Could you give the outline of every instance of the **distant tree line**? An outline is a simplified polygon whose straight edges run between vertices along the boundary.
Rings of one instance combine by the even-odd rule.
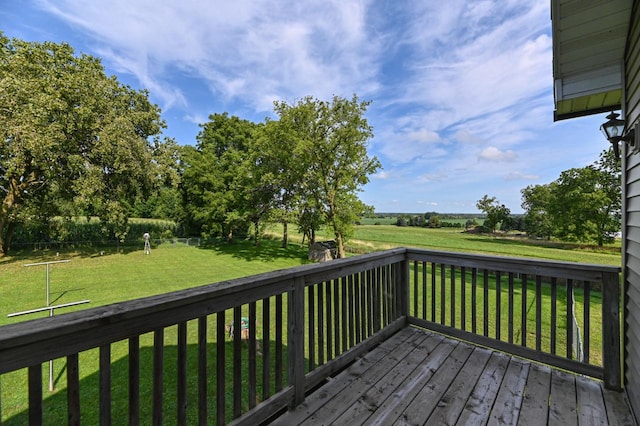
[[[562,172],[557,180],[545,185],[530,185],[522,190],[522,207],[525,212],[520,223],[515,223],[509,209],[492,197],[486,195],[477,202],[478,209],[485,213],[486,217],[483,227],[489,232],[494,232],[498,226],[504,231],[518,229],[525,231],[530,237],[549,239],[554,238],[564,241],[602,244],[612,242],[621,229],[621,162],[612,150],[604,150],[594,164],[581,168],[573,168]]]

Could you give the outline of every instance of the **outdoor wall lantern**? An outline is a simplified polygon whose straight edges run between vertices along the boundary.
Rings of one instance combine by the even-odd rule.
[[[631,129],[626,133],[624,133],[625,127],[625,121],[618,118],[619,114],[613,111],[606,117],[609,120],[601,125],[600,129],[608,140],[613,146],[615,156],[620,157],[619,150],[619,142],[623,141],[627,143],[632,152],[638,152],[638,144],[636,140],[636,133],[635,129]]]

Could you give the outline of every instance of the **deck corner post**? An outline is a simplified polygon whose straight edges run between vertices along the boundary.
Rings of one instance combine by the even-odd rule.
[[[602,292],[602,314],[603,352],[604,384],[607,389],[618,390],[622,390],[621,355],[621,336],[620,313],[620,282],[618,273],[608,273],[603,273]]]
[[[289,409],[293,409],[304,401],[305,397],[304,344],[304,298],[305,282],[303,277],[296,277],[294,280],[294,287],[288,296],[288,365],[287,369],[288,377],[288,383],[293,389],[293,396],[289,403]]]
[[[406,258],[397,264],[398,268],[397,280],[396,285],[399,296],[397,299],[397,305],[398,318],[404,317],[408,321],[410,313],[410,265],[408,257],[404,257]]]

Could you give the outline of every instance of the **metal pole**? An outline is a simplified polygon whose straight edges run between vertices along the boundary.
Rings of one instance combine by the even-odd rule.
[[[46,306],[50,306],[50,273],[49,275],[50,270],[50,266],[47,262],[46,267],[46,293],[47,291],[46,298]]]
[[[53,360],[49,360],[49,391],[53,393],[54,388],[53,377]],[[54,308],[50,308],[50,317],[54,317]],[[48,264],[47,267],[48,269]]]

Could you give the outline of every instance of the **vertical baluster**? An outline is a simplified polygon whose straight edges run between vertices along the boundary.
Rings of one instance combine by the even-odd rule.
[[[371,278],[371,270],[363,272],[363,280],[362,287],[363,293],[362,302],[364,306],[363,311],[363,340],[371,336],[373,327],[372,324],[372,310],[371,299],[372,301],[371,284],[370,280]]]
[[[262,376],[263,390],[263,394],[262,399],[264,400],[268,399],[271,394],[271,385],[270,381],[271,375],[271,351],[270,336],[271,322],[270,305],[271,307],[270,297],[262,299],[263,314],[262,318],[263,328],[262,327],[263,335],[262,353],[263,365],[263,372]],[[310,300],[313,300],[313,294],[312,289],[310,286],[308,290],[310,294]],[[313,346],[310,346],[310,356],[314,353]],[[310,339],[310,345],[314,344],[313,339]],[[313,321],[313,315],[310,315],[310,321]]]
[[[317,327],[318,331],[318,365],[324,365],[324,353],[325,349],[324,340],[324,332],[325,328],[324,317],[324,300],[323,283],[321,282],[316,285],[317,286],[318,312],[318,323]]]
[[[574,301],[573,296],[573,280],[569,279],[566,283],[567,304],[566,309],[566,331],[567,329],[566,338],[566,357],[569,359],[573,359],[572,345],[573,341],[573,331],[572,312],[572,308]]]
[[[349,300],[347,296],[347,283],[348,277],[343,277],[340,279],[341,283],[341,313],[342,311],[341,320],[341,353],[347,350],[348,330],[348,326],[350,326],[350,321],[347,312],[348,312]]]
[[[375,289],[374,276],[373,270],[367,270],[367,281],[368,305],[368,323],[369,327],[368,332],[368,336],[373,335],[375,328],[375,322],[374,318],[376,310],[374,303],[376,299],[375,293]]]
[[[139,424],[140,414],[140,363],[139,336],[134,336],[129,339],[128,348],[129,362],[128,360],[129,369],[128,373],[129,381],[129,424],[134,426]]]
[[[484,286],[483,291],[484,301],[483,299],[484,321],[484,325],[483,330],[484,336],[488,337],[489,333],[489,271],[485,269],[483,272]]]
[[[249,409],[254,408],[257,404],[257,327],[257,319],[256,302],[249,302],[249,322],[248,326],[249,336],[248,342],[249,350],[249,366],[248,364],[249,372],[249,387],[248,391]]]
[[[414,261],[413,264],[414,269],[413,274],[413,311],[412,315],[415,317],[419,317],[418,308],[418,268],[418,261]]]
[[[341,329],[340,306],[339,283],[340,280],[337,278],[333,280],[333,302],[334,309],[333,313],[334,321],[334,346],[335,356],[338,356],[340,353],[340,349],[341,337],[340,333]]]
[[[307,287],[308,311],[308,334],[309,338],[308,343],[309,369],[312,371],[316,368],[316,360],[315,353],[316,349],[315,340],[316,336],[315,329],[315,306],[314,287],[312,286]]]
[[[541,352],[542,323],[542,318],[541,312],[542,308],[542,277],[538,275],[536,277],[536,350]]]
[[[226,346],[225,311],[217,312],[216,325],[216,404],[217,424],[221,425],[225,423],[225,403],[226,387],[225,378],[226,364],[225,366],[226,357],[225,350]]]
[[[508,299],[508,342],[513,344],[514,330],[514,275],[511,271],[508,276],[508,286],[509,290]]]
[[[275,368],[275,387],[277,393],[283,389],[283,298],[282,294],[278,294],[276,297],[275,315],[276,327]]]
[[[472,299],[471,303],[472,313],[471,312],[472,318],[472,333],[477,333],[477,269],[473,267],[472,272],[472,296],[471,294]]]
[[[528,291],[527,275],[523,273],[522,278],[522,292],[521,297],[522,295],[521,312],[521,336],[522,340],[521,345],[526,348],[527,344],[527,316],[528,312],[527,299],[527,289]]]
[[[551,317],[550,344],[550,353],[556,355],[557,339],[557,278],[553,277],[551,280]]]
[[[381,312],[382,318],[379,329],[381,329],[386,325],[388,314],[387,297],[388,293],[384,275],[384,267],[378,267],[378,281],[380,288],[380,294]]]
[[[67,355],[67,363],[66,367],[67,371],[67,409],[68,425],[80,425],[80,407],[79,360],[78,354]]]
[[[431,268],[432,272],[431,283],[431,321],[434,322],[436,321],[436,292],[437,284],[436,286],[437,267],[436,263],[432,261]]]
[[[382,320],[382,327],[386,327],[391,317],[391,308],[392,304],[390,303],[392,298],[390,285],[389,280],[389,273],[388,266],[380,266],[380,281],[382,284],[382,313],[383,311]]]
[[[409,316],[410,297],[408,288],[409,286],[409,262],[401,262],[389,265],[390,273],[391,271],[390,285],[392,289],[393,299],[392,308],[393,306],[393,314],[392,321],[394,321],[401,316]],[[416,299],[418,296],[416,293]]]
[[[584,320],[583,343],[583,354],[584,358],[582,362],[589,363],[590,341],[590,282],[586,280],[583,284],[583,316]]]
[[[202,317],[198,318],[198,421],[199,425],[204,426],[208,424],[208,397],[207,393],[208,389],[208,373],[207,362],[208,356],[207,343],[208,319],[206,315]]]
[[[233,340],[233,359],[232,363],[233,369],[233,417],[236,418],[242,414],[242,306],[237,306],[233,308],[234,335]]]
[[[153,374],[153,404],[152,423],[155,425],[159,425],[163,424],[163,392],[164,348],[164,329],[159,329],[154,332]]]
[[[460,289],[461,289],[460,295],[461,301],[461,328],[463,331],[466,330],[466,271],[465,267],[461,267],[461,285]]]
[[[325,292],[326,322],[326,353],[327,361],[330,361],[333,357],[333,338],[332,327],[333,323],[332,316],[331,281],[325,281]]]
[[[501,319],[502,321],[501,314],[501,272],[496,270],[495,277],[495,281],[496,303],[496,339],[499,340],[501,339]]]
[[[100,425],[111,425],[111,348],[109,344],[100,346],[99,351],[99,380],[100,396],[99,409]]]
[[[362,306],[362,302],[364,298],[361,299],[362,292],[363,290],[361,282],[361,273],[357,273],[354,277],[354,305],[355,327],[355,344],[360,343],[362,338],[362,324],[361,317],[364,311]]]
[[[42,374],[42,364],[28,367],[28,381],[29,403],[29,425],[39,425],[43,424],[43,405]]]
[[[381,328],[381,293],[382,291],[379,278],[379,268],[375,268],[372,275],[373,277],[373,281],[372,285],[373,291],[373,324],[374,328],[373,333],[378,332]]]
[[[456,274],[455,265],[450,265],[450,293],[451,291],[450,300],[450,323],[451,327],[456,327]]]
[[[446,265],[441,263],[440,268],[440,324],[445,324],[446,314]]]
[[[355,283],[357,279],[357,275],[353,274],[348,277],[348,307],[349,311],[348,313],[349,325],[348,329],[349,337],[349,348],[353,347],[356,343],[355,338],[356,328],[357,328],[355,315],[356,297],[357,291],[356,293]]]
[[[422,270],[422,317],[425,321],[427,318],[427,302],[428,304],[427,297],[427,272],[428,262],[421,262]]]
[[[177,364],[177,423],[181,425],[186,425],[187,401],[187,322],[179,322],[178,327]]]

